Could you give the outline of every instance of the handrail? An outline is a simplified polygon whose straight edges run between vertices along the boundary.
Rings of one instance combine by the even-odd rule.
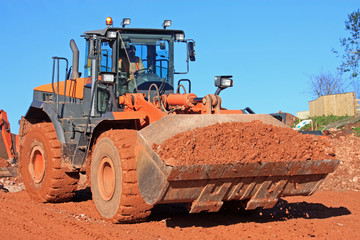
[[[62,60],[66,61],[65,77],[64,96],[64,101],[65,103],[66,91],[67,83],[66,78],[68,71],[68,61],[66,58],[60,57],[55,57],[52,57],[53,61],[53,65],[52,80],[52,84],[53,94],[56,95],[55,104],[56,102],[56,113],[58,118],[59,116],[59,93],[60,89],[59,85],[60,81],[59,80],[60,64],[60,60]],[[55,72],[56,71],[57,73],[57,91],[55,92],[54,82]],[[55,69],[55,65],[56,63],[56,67]]]

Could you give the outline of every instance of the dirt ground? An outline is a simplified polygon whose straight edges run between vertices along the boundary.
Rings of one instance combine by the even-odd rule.
[[[341,192],[331,191],[319,192],[309,197],[295,197],[283,199],[271,210],[253,211],[245,213],[224,210],[218,213],[187,214],[182,206],[160,206],[154,209],[152,214],[147,222],[132,224],[113,224],[102,220],[98,216],[90,195],[81,191],[73,202],[54,204],[45,204],[32,202],[25,191],[15,193],[0,193],[0,216],[2,223],[0,234],[1,239],[131,239],[311,239],[360,239],[358,228],[360,213],[360,192],[351,191]]]
[[[31,200],[26,192],[20,178],[16,179],[1,179],[3,187],[0,191],[0,217],[2,221],[0,235],[0,239],[89,239],[218,239],[360,239],[359,223],[360,213],[360,138],[350,135],[346,135],[329,139],[335,150],[336,158],[341,159],[342,162],[335,172],[329,175],[318,192],[311,196],[303,197],[290,197],[281,199],[273,209],[246,211],[237,210],[232,206],[225,206],[219,213],[188,214],[183,205],[161,205],[154,208],[150,217],[146,222],[133,224],[112,224],[101,219],[96,210],[91,198],[91,193],[84,184],[80,184],[80,188],[71,202],[54,204],[46,203],[38,203]]]

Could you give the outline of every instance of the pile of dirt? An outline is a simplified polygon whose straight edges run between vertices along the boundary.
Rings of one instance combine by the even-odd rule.
[[[331,139],[331,142],[334,148],[336,154],[336,158],[342,161],[335,171],[334,173],[329,174],[322,185],[320,189],[323,190],[347,190],[360,191],[360,139],[353,134],[343,136],[339,136],[335,139]]]
[[[268,162],[293,161],[334,159],[335,153],[328,140],[319,138],[311,135],[303,135],[289,128],[276,127],[264,124],[259,121],[254,121],[249,123],[241,122],[218,123],[214,125],[185,132],[178,134],[158,145],[154,144],[153,148],[159,155],[166,164],[175,165],[202,164],[227,164],[237,162]]]
[[[285,124],[290,127],[295,125],[295,122],[299,119],[293,115],[289,113],[285,113],[284,111],[285,116],[286,114],[286,119]],[[281,111],[280,112],[281,114]]]
[[[330,134],[329,136],[332,138],[338,138],[342,136],[346,136],[356,134],[355,129],[360,127],[360,122],[359,117],[354,117],[349,119],[350,123],[347,124],[342,126],[341,124],[339,127],[337,127],[329,128],[328,130]]]

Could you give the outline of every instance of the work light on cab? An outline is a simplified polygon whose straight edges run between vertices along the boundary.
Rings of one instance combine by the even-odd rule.
[[[163,25],[162,25],[165,30],[166,28],[171,26],[171,20],[164,20]]]
[[[130,25],[131,21],[131,19],[129,18],[124,18],[122,22],[122,26],[123,28],[127,25]]]

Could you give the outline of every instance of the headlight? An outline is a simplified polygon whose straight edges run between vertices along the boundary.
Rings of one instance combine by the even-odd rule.
[[[232,78],[232,76],[215,76],[215,86],[218,87],[223,88],[232,87],[233,85],[233,80],[229,78]]]
[[[230,79],[222,79],[221,84],[223,86],[228,87],[232,86],[232,80]]]
[[[108,33],[107,31],[106,37],[112,39],[116,38],[116,32],[110,31]]]
[[[184,34],[175,34],[175,40],[178,41],[183,41],[185,37]]]
[[[99,81],[103,82],[104,83],[111,84],[115,82],[115,73],[111,73],[113,72],[109,73],[100,73],[99,77]]]

